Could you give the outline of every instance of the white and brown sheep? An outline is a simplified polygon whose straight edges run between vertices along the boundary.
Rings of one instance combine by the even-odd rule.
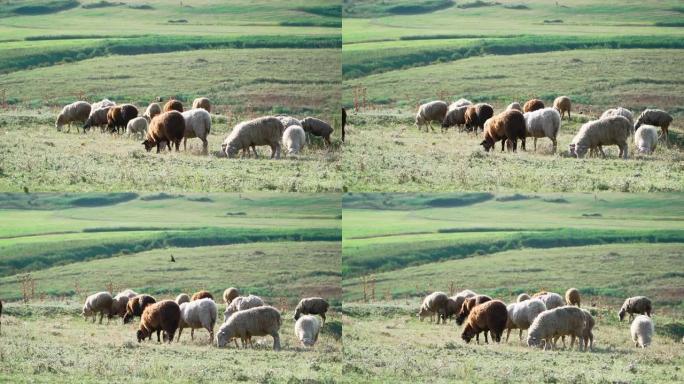
[[[226,305],[230,304],[233,300],[234,299],[240,295],[240,293],[238,289],[234,287],[230,287],[223,291],[223,298],[224,302]]]
[[[632,111],[626,108],[622,107],[618,107],[614,108],[611,108],[603,112],[599,119],[603,119],[605,118],[617,116],[621,116],[627,119],[631,123],[629,124],[634,124],[634,119]]]
[[[228,320],[228,318],[237,312],[265,305],[264,301],[258,296],[254,295],[249,295],[247,296],[242,296],[236,297],[228,304],[224,313],[224,322]]]
[[[492,300],[492,298],[486,295],[475,295],[464,300],[460,310],[456,319],[456,323],[459,325],[462,325],[469,315],[473,308],[481,304]]]
[[[530,299],[515,303],[510,304],[507,306],[508,318],[506,325],[507,334],[506,335],[506,339],[507,343],[512,329],[519,329],[519,337],[522,342],[522,331],[528,329],[536,317],[547,309],[544,303],[540,299],[534,298],[536,299]]]
[[[184,137],[183,141],[184,151],[187,151],[187,140],[190,138],[199,138],[203,144],[203,153],[208,154],[208,142],[207,138],[211,130],[211,117],[207,110],[200,108],[195,108],[182,113],[185,122]]]
[[[148,122],[152,120],[153,118],[162,113],[162,109],[160,105],[158,103],[154,102],[149,104],[144,113],[143,116],[147,118]]]
[[[211,102],[208,98],[204,97],[198,97],[193,100],[192,107],[193,109],[197,109],[199,108],[203,109],[209,113],[211,112]]]
[[[112,312],[111,310],[112,315],[117,315],[123,318],[126,312],[127,305],[129,300],[138,295],[137,293],[129,289],[127,289],[114,296],[112,304]]]
[[[645,124],[648,125],[656,126],[661,128],[661,136],[664,136],[666,143],[669,143],[668,136],[668,132],[669,126],[672,122],[673,118],[670,114],[665,111],[658,109],[646,109],[641,113],[637,119],[635,126],[636,129]]]
[[[86,298],[81,314],[85,320],[92,316],[94,323],[98,313],[99,313],[99,324],[102,324],[103,317],[106,313],[108,320],[113,316],[112,310],[113,298],[109,292],[103,291],[91,295]]]
[[[565,299],[566,305],[576,305],[577,307],[581,307],[581,298],[579,290],[575,288],[570,288],[566,291],[565,295]]]
[[[282,324],[282,320],[280,312],[276,309],[270,306],[260,306],[235,313],[220,327],[215,339],[217,347],[222,348],[226,346],[232,339],[240,338],[244,347],[249,343],[251,344],[251,336],[265,336],[269,335],[273,337],[273,350],[280,350],[280,343],[279,330]]]
[[[565,96],[560,96],[555,99],[553,104],[553,108],[559,112],[561,118],[561,120],[564,115],[566,111],[567,112],[568,118],[569,121],[571,118],[571,101],[569,97]]]
[[[422,302],[417,315],[422,322],[424,318],[430,316],[431,322],[436,314],[437,316],[437,323],[439,324],[441,318],[446,314],[449,297],[443,292],[436,291],[430,294],[425,297]]]
[[[67,133],[69,132],[71,127],[71,122],[76,122],[85,123],[90,115],[91,111],[91,105],[84,101],[78,101],[64,106],[57,118],[55,124],[56,131],[61,131],[64,125],[68,125]],[[78,132],[78,125],[77,130]]]
[[[428,131],[428,127],[434,131],[432,124],[433,121],[441,124],[443,122],[448,110],[448,106],[446,102],[439,100],[433,101],[420,105],[415,116],[415,126],[420,130],[422,130],[422,126],[426,126],[425,130]]]
[[[634,314],[644,314],[650,317],[652,312],[652,303],[650,299],[644,296],[634,296],[626,299],[617,315],[622,322],[626,314],[629,314],[630,320],[634,317]]]
[[[218,310],[216,305],[212,299],[206,298],[180,304],[181,315],[178,328],[178,341],[184,328],[191,328],[191,339],[194,340],[194,329],[204,328],[210,333],[210,344],[213,340],[214,336],[214,327],[216,323]]]
[[[627,119],[621,116],[614,116],[592,121],[583,124],[578,132],[574,137],[569,145],[569,153],[578,158],[583,158],[589,150],[598,150],[605,157],[602,146],[607,145],[617,145],[619,148],[619,156],[626,159],[628,155],[628,138],[633,132],[633,127]]]

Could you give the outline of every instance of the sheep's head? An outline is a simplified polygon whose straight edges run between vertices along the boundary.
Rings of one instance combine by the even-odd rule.
[[[222,329],[217,333],[215,338],[216,344],[218,348],[222,348],[226,346],[230,341],[233,338],[232,333],[229,329]]]
[[[142,328],[138,330],[136,334],[137,336],[137,341],[140,342],[144,340],[145,338],[149,337],[150,333],[144,328]]]
[[[482,145],[486,152],[490,152],[489,151],[494,145],[494,144],[491,140],[485,139],[479,144]]]
[[[85,318],[87,319],[88,317],[93,316],[93,311],[87,307],[85,305],[82,310],[82,311],[81,315]]]
[[[150,152],[152,148],[153,148],[156,146],[156,142],[152,141],[154,140],[147,139],[142,142],[147,152]]]
[[[302,313],[302,312],[301,308],[297,307],[295,311],[294,318],[295,321],[299,319],[301,317]]]
[[[64,122],[65,118],[63,114],[60,114],[57,119],[55,123],[55,129],[56,127],[57,131],[61,131],[62,125],[63,125],[66,123]]]
[[[123,323],[126,324],[130,322],[133,318],[133,314],[129,312],[128,312],[124,314],[123,319]]]
[[[466,343],[469,343],[475,335],[475,333],[473,329],[470,325],[466,325],[463,330],[461,337]]]
[[[527,341],[527,345],[531,347],[536,347],[540,348],[544,347],[546,341],[535,336],[528,336]]]
[[[423,321],[424,318],[430,315],[430,311],[426,308],[421,306],[421,307],[417,315],[418,318],[419,316],[420,321]]]
[[[618,313],[619,320],[622,321],[623,321],[626,313],[626,311],[624,307],[622,307]]]

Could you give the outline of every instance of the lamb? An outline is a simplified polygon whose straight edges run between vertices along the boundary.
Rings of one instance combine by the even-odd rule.
[[[304,146],[306,141],[306,134],[304,130],[301,126],[291,125],[284,130],[282,141],[284,148],[285,146],[286,153],[293,155],[299,153]]]
[[[88,118],[90,114],[91,110],[91,105],[84,101],[78,101],[64,106],[61,112],[58,116],[56,120],[55,125],[57,131],[61,131],[63,125],[68,124],[69,128],[67,130],[69,133],[71,126],[71,122],[80,122],[84,123]]]
[[[189,302],[191,301],[189,295],[185,293],[180,293],[175,299],[176,303],[180,305],[184,303]]]
[[[521,302],[509,304],[507,307],[508,319],[506,326],[507,332],[506,339],[507,343],[512,329],[519,329],[519,337],[521,341],[523,330],[528,329],[536,317],[547,309],[544,303],[540,299],[534,298],[536,299],[529,299]]]
[[[164,105],[163,112],[169,112],[173,110],[174,110],[181,113],[184,111],[182,103],[180,101],[173,99],[171,99]]]
[[[637,348],[639,347],[644,348],[651,344],[654,331],[654,326],[652,321],[650,317],[643,315],[638,315],[633,321],[631,325],[630,330],[632,340]]]
[[[213,295],[209,292],[205,290],[200,290],[192,295],[191,300],[192,301],[198,300],[206,298],[213,300]]]
[[[442,124],[448,111],[448,105],[443,101],[438,100],[422,104],[419,107],[415,117],[415,125],[420,131],[422,126],[426,125],[426,133],[428,130],[427,126],[434,131],[434,129],[431,124],[434,120]]]
[[[625,300],[618,314],[620,321],[623,321],[625,314],[629,314],[631,321],[635,314],[645,314],[650,317],[652,312],[652,304],[650,299],[644,296],[634,296],[636,297],[631,297]]]
[[[530,99],[524,104],[523,108],[523,112],[526,113],[545,108],[545,106],[542,100],[536,99]]]
[[[92,111],[90,115],[83,125],[83,129],[84,131],[94,126],[100,126],[102,132],[104,132],[104,127],[107,125],[108,121],[107,117],[111,108],[110,106],[102,108]]]
[[[522,106],[517,102],[513,102],[507,106],[505,110],[517,110],[521,112],[523,111]]]
[[[461,127],[466,123],[465,116],[466,111],[470,105],[464,105],[462,106],[450,107],[446,114],[441,126],[443,130],[453,126]]]
[[[585,351],[593,349],[593,328],[595,325],[595,321],[590,312],[585,309],[581,309],[584,315],[585,321],[585,326],[583,331],[584,347]]]
[[[583,346],[584,332],[586,324],[585,316],[582,309],[572,306],[564,306],[551,309],[549,309],[539,314],[533,321],[528,330],[527,344],[532,347],[541,347],[555,349],[554,338],[568,335],[571,336],[571,343],[570,348],[574,346],[575,338],[579,338],[579,349],[582,350]]]
[[[156,303],[155,298],[149,295],[141,294],[129,299],[126,308],[126,312],[123,318],[123,323],[126,324],[130,322],[133,318],[137,316],[141,316],[145,308],[151,305]]]
[[[317,317],[309,315],[304,315],[297,320],[294,327],[294,331],[295,335],[302,345],[308,347],[312,347],[316,343],[321,327],[321,322]]]
[[[147,118],[148,122],[150,121],[156,116],[162,113],[162,111],[161,107],[158,103],[154,102],[149,104],[143,115],[143,117]]]
[[[629,137],[633,132],[633,128],[627,119],[621,116],[615,116],[597,120],[591,121],[583,125],[573,139],[569,147],[570,154],[579,158],[583,158],[589,149],[597,149],[606,157],[602,150],[602,145],[617,145],[619,148],[619,156],[626,159],[628,154],[628,148],[627,141]]]
[[[544,292],[544,293],[535,297],[539,298],[545,305],[547,309],[552,309],[566,305],[565,304],[561,295],[551,292]]]
[[[466,289],[449,298],[448,299],[445,313],[442,319],[444,323],[453,316],[458,314],[461,308],[464,301],[469,298],[476,296],[475,292]]]
[[[324,299],[320,297],[311,297],[307,298],[301,299],[295,309],[294,320],[298,320],[300,316],[304,314],[319,315],[322,319],[324,325],[326,320],[326,313],[329,307],[328,302]]]
[[[113,316],[115,314],[123,318],[125,314],[128,301],[132,298],[138,295],[137,293],[129,289],[127,289],[117,294],[113,299],[111,312]]]
[[[102,324],[102,320],[105,313],[107,314],[108,322],[112,315],[112,308],[113,298],[109,292],[103,291],[91,295],[87,297],[82,310],[82,315],[86,321],[91,315],[93,318],[93,323],[94,323],[98,313],[100,313],[99,324]]]
[[[612,108],[607,110],[603,112],[599,119],[602,119],[610,117],[618,116],[622,116],[626,118],[630,123],[631,124],[633,124],[633,113],[628,109],[621,107],[615,107],[617,108]]]
[[[664,136],[666,143],[669,143],[668,136],[668,129],[673,120],[673,117],[665,111],[658,109],[646,109],[638,117],[635,125],[635,129],[637,129],[642,125],[646,124],[648,125],[657,126],[661,128],[661,136]]]
[[[224,303],[227,305],[231,303],[234,299],[240,295],[240,293],[238,289],[234,287],[230,287],[225,290],[223,294]]]
[[[547,137],[552,141],[554,154],[556,152],[557,146],[557,136],[560,130],[561,122],[562,117],[556,109],[552,108],[544,108],[532,112],[528,112],[524,114],[526,130],[526,137],[534,137],[534,149],[536,152],[536,146],[537,138]]]
[[[321,137],[324,139],[327,146],[331,145],[330,137],[333,131],[333,129],[331,125],[319,119],[311,117],[307,117],[301,120],[301,125],[305,132],[312,134],[312,135]]]
[[[526,300],[530,300],[530,296],[526,293],[522,293],[518,295],[517,300],[518,303],[522,302]]]
[[[473,308],[468,317],[466,324],[463,329],[461,337],[468,344],[474,335],[479,345],[479,333],[485,331],[485,343],[488,343],[487,336],[487,331],[491,332],[493,341],[500,342],[503,332],[506,327],[508,316],[506,305],[501,300],[490,300]]]
[[[555,110],[559,112],[561,119],[566,111],[568,115],[568,120],[572,119],[571,118],[570,111],[571,113],[571,101],[569,97],[565,96],[559,96],[554,100],[553,107]]]
[[[274,351],[280,350],[280,343],[279,330],[282,324],[281,314],[276,309],[270,306],[260,306],[235,313],[220,327],[215,339],[218,348],[224,348],[232,339],[240,337],[244,348],[249,340],[251,344],[251,336],[264,336],[268,335],[272,336],[274,341],[273,346]]]
[[[148,127],[148,120],[144,117],[136,117],[128,122],[126,128],[126,132],[129,136],[134,134],[142,138],[146,135]]]
[[[234,127],[232,131],[223,142],[221,151],[225,153],[230,158],[235,157],[240,150],[245,150],[249,151],[249,147],[264,145],[270,146],[272,151],[271,158],[280,158],[280,142],[284,129],[283,125],[280,120],[275,117],[267,116],[240,123]]]
[[[465,122],[466,130],[470,131],[473,130],[477,133],[478,129],[484,129],[485,122],[493,116],[493,109],[491,105],[483,103],[479,103],[468,107],[465,113]]]
[[[476,306],[481,304],[492,300],[490,296],[484,295],[476,295],[464,300],[459,313],[456,319],[456,323],[461,326],[471,312]]]
[[[194,98],[192,105],[192,109],[199,109],[199,108],[203,109],[210,114],[211,110],[211,103],[209,99],[205,97]]]
[[[146,307],[141,317],[140,329],[137,332],[137,340],[140,342],[147,338],[151,341],[152,333],[156,331],[158,342],[161,342],[160,337],[160,333],[164,330],[164,340],[171,344],[174,337],[175,332],[179,325],[181,317],[181,312],[180,307],[175,301],[169,300],[164,300]]]
[[[242,296],[234,298],[231,302],[227,307],[224,313],[224,322],[228,320],[234,313],[245,310],[257,307],[264,306],[264,301],[258,296],[252,295],[247,296]]]
[[[580,303],[581,301],[580,295],[579,291],[575,288],[571,288],[566,291],[565,296],[565,301],[567,305],[576,305],[577,307],[581,307]]]
[[[176,111],[165,112],[155,117],[150,123],[145,139],[142,143],[148,152],[156,146],[158,154],[160,151],[164,142],[170,152],[171,149],[171,142],[175,144],[176,151],[179,151],[180,142],[183,138],[185,129],[185,121],[182,114]]]
[[[523,151],[525,148],[526,126],[524,114],[519,111],[515,110],[508,110],[499,114],[487,121],[487,126],[484,131],[484,138],[481,144],[487,152],[494,147],[497,141],[502,140],[502,152],[504,149],[504,144],[510,142],[514,153],[517,149],[517,140],[521,139]]]
[[[289,116],[280,115],[276,116],[282,123],[285,129],[292,125],[301,126],[302,124],[299,120],[295,118],[290,116]]]
[[[656,127],[651,125],[641,125],[636,131],[634,137],[634,141],[636,149],[639,152],[649,154],[654,152],[656,148],[658,140],[658,135]]]
[[[430,316],[431,322],[435,314],[439,315],[438,316],[437,321],[438,325],[441,317],[443,319],[447,309],[446,308],[448,301],[448,297],[445,293],[441,292],[434,292],[424,298],[418,313],[417,315],[422,322],[425,317]]]
[[[201,299],[181,304],[179,306],[181,313],[178,329],[178,342],[179,340],[183,329],[187,327],[191,328],[191,339],[194,340],[194,329],[199,328],[204,328],[209,332],[210,336],[209,341],[212,342],[214,338],[214,329],[217,319],[217,306],[212,299],[206,298]]]
[[[199,138],[203,144],[203,153],[208,154],[208,144],[207,137],[210,133],[211,129],[211,117],[208,111],[204,109],[199,108],[189,110],[182,113],[185,122],[184,139],[183,143],[185,152],[187,149],[187,138]]]

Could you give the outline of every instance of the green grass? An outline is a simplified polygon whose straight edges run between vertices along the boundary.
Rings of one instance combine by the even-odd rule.
[[[343,17],[348,18],[367,18],[394,15],[399,15],[428,13],[453,6],[455,1],[449,0],[428,0],[418,1],[396,0],[391,1],[381,0],[363,0],[361,1],[345,1],[343,8]]]

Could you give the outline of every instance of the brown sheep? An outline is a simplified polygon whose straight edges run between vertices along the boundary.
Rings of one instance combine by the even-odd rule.
[[[531,99],[526,102],[523,107],[523,111],[524,113],[531,112],[536,110],[545,108],[545,106],[542,100],[536,99]]]
[[[200,290],[192,295],[191,300],[192,301],[199,300],[204,298],[208,298],[212,300],[214,300],[213,295],[209,292],[205,290]]]
[[[128,122],[138,116],[138,109],[133,105],[129,104],[125,104],[120,106],[115,106],[110,109],[107,116],[107,128],[112,132],[117,131],[117,133],[126,129]]]
[[[520,111],[514,110],[507,110],[491,118],[485,125],[484,136],[484,140],[480,143],[487,152],[494,147],[497,141],[502,140],[502,151],[504,151],[504,144],[510,143],[513,152],[517,151],[517,142],[519,138],[522,143],[522,149],[525,150],[526,127],[524,115]]]
[[[561,120],[564,115],[565,112],[567,112],[568,118],[569,121],[571,118],[570,111],[571,113],[571,99],[566,96],[559,96],[554,100],[553,107],[554,108],[560,113],[561,117]]]
[[[170,100],[164,105],[163,112],[167,112],[175,110],[181,113],[184,111],[182,103],[177,100],[174,99]]]
[[[579,291],[575,288],[571,288],[566,291],[565,295],[565,299],[566,305],[576,305],[577,307],[581,307],[580,302],[581,300]]]
[[[171,142],[175,144],[176,151],[179,151],[180,142],[184,138],[185,126],[185,121],[183,115],[179,112],[173,110],[156,116],[151,122],[147,131],[146,138],[142,143],[148,152],[156,146],[158,154],[164,141],[169,151],[171,150]]]
[[[467,131],[473,130],[477,133],[478,129],[484,129],[484,125],[487,120],[493,116],[493,109],[491,105],[483,103],[479,103],[468,107],[465,112],[465,125]]]
[[[462,305],[459,313],[456,319],[457,325],[462,325],[463,323],[469,315],[473,308],[478,305],[492,300],[490,296],[484,295],[476,295],[465,300]]]
[[[204,109],[208,112],[211,112],[211,103],[209,99],[205,97],[200,97],[193,100],[192,107],[193,109],[200,108]]]
[[[123,320],[124,324],[129,323],[133,318],[137,316],[141,316],[145,308],[150,305],[157,303],[153,296],[142,294],[134,297],[129,300],[126,307],[126,312],[124,315]]]
[[[466,324],[461,335],[462,339],[468,344],[474,335],[479,345],[479,334],[484,331],[485,333],[485,342],[488,343],[487,336],[487,332],[490,331],[495,342],[499,343],[507,322],[508,314],[506,304],[499,300],[488,301],[482,304],[475,306],[470,313]]]
[[[158,342],[161,342],[160,333],[164,330],[164,340],[171,343],[178,328],[181,316],[180,306],[174,300],[164,300],[149,306],[145,309],[141,317],[140,329],[137,332],[137,339],[139,343],[146,338],[151,341],[152,333],[156,331]]]
[[[325,324],[326,318],[326,313],[329,307],[329,303],[324,299],[320,297],[310,297],[299,300],[300,301],[295,309],[294,320],[298,320],[302,314],[307,315],[307,314],[316,315],[320,315],[323,321],[323,324]]]
[[[230,287],[225,290],[223,294],[224,303],[227,305],[231,303],[234,299],[240,295],[240,293],[238,289],[234,287]]]

